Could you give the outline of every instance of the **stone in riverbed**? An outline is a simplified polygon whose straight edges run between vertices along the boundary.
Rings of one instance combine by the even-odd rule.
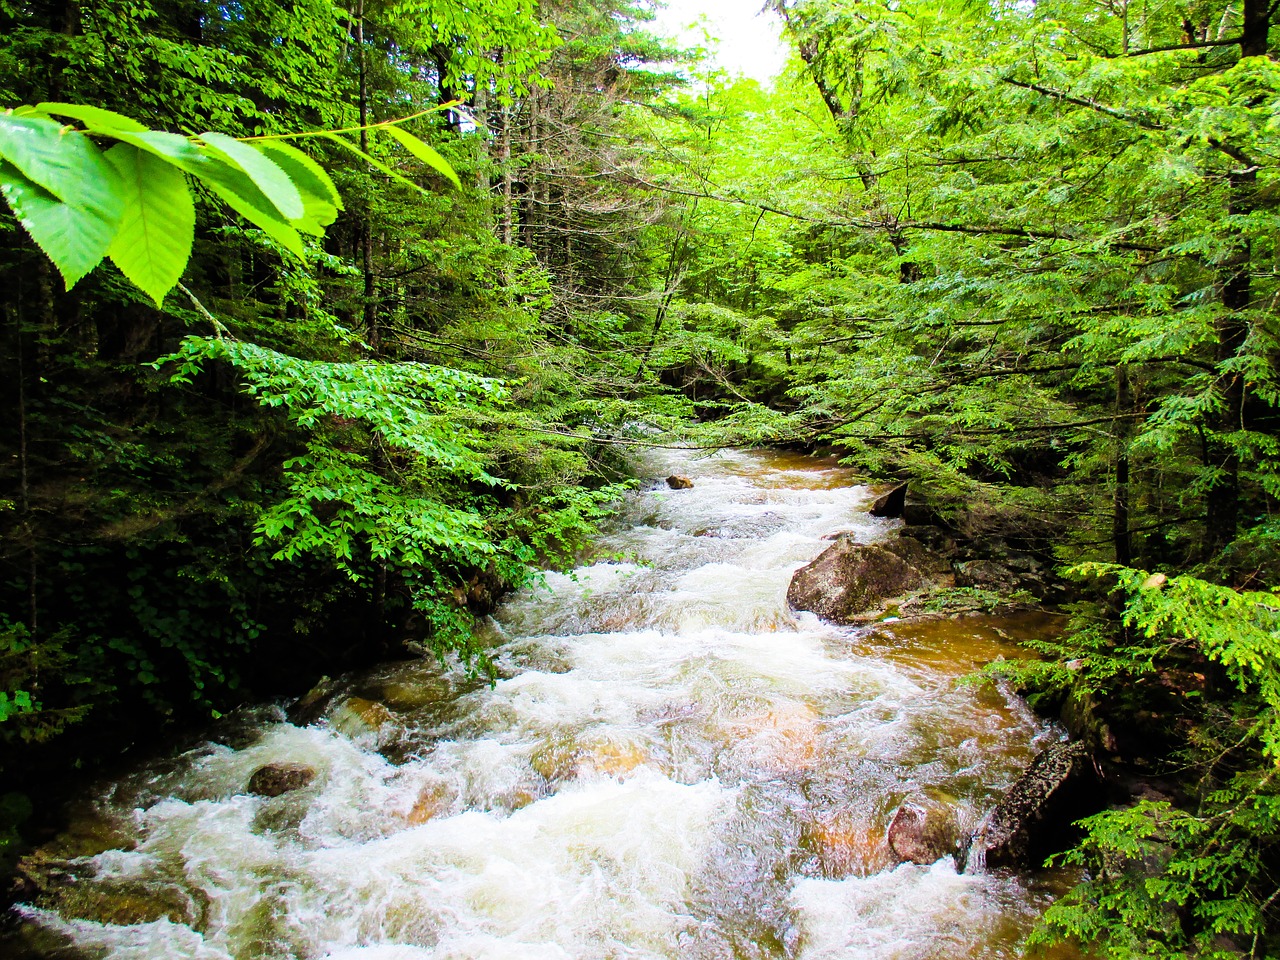
[[[973,841],[972,852],[982,856],[987,867],[1040,867],[1047,857],[1072,845],[1081,833],[1073,823],[1102,809],[1106,798],[1097,777],[1089,750],[1083,742],[1053,744],[1036,757],[1026,772],[1016,781],[979,830]]]
[[[248,783],[248,792],[264,797],[273,798],[306,786],[316,777],[316,770],[305,764],[280,762],[266,765],[255,770]]]
[[[946,523],[937,510],[932,506],[923,502],[910,500],[905,500],[900,515],[907,526],[922,525],[947,527]]]
[[[906,497],[908,484],[904,482],[896,486],[877,499],[873,504],[869,512],[871,516],[887,518],[898,518],[902,516]]]
[[[915,799],[903,803],[895,813],[888,828],[888,843],[894,854],[903,861],[924,865],[931,864],[949,855],[959,855],[960,831],[955,813],[949,806],[933,801]]]
[[[666,480],[667,485],[672,489],[691,489],[694,485],[691,479],[686,476],[678,475],[671,475]]]
[[[794,574],[787,593],[787,601],[793,609],[810,611],[831,622],[843,624],[863,623],[877,619],[892,601],[928,585],[945,576],[949,569],[947,563],[914,539],[905,536],[879,544],[861,544],[847,536],[842,536],[814,560]]]
[[[394,713],[384,704],[363,697],[351,696],[331,710],[329,719],[334,729],[345,736],[353,738],[364,736],[371,736],[378,740],[380,744],[399,728],[399,722]]]
[[[843,811],[828,812],[804,825],[802,832],[803,843],[816,854],[822,875],[829,879],[843,879],[850,876],[869,876],[893,866],[895,862],[882,830],[865,822],[861,816]]]

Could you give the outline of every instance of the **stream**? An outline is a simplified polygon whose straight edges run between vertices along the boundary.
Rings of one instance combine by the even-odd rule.
[[[501,679],[493,687],[429,660],[394,663],[342,681],[308,726],[291,723],[276,705],[241,712],[218,729],[218,739],[125,776],[83,805],[79,833],[97,840],[66,867],[74,879],[55,909],[24,908],[23,955],[74,958],[233,960],[641,960],[922,960],[935,957],[1010,958],[1065,880],[1053,874],[962,873],[948,856],[931,865],[897,864],[886,839],[887,824],[903,800],[922,797],[954,807],[962,827],[973,829],[1040,749],[1060,735],[1000,689],[956,681],[995,657],[1019,657],[1016,638],[1047,628],[1034,618],[973,618],[846,629],[788,609],[784,597],[792,572],[826,548],[828,535],[849,530],[865,541],[885,536],[899,523],[867,515],[873,493],[832,462],[779,453],[732,451],[698,459],[671,450],[650,457],[651,475],[686,474],[695,487],[674,491],[661,484],[631,496],[592,560],[509,597],[486,627]],[[246,791],[255,770],[282,761],[314,768],[310,784],[269,799]]]

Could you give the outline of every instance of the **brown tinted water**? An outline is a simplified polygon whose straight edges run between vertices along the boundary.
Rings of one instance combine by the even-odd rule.
[[[886,840],[887,824],[902,801],[922,799],[951,808],[962,827],[975,827],[1036,752],[1058,735],[1005,691],[956,681],[996,657],[1019,657],[1016,637],[1052,630],[1051,621],[978,619],[842,629],[786,609],[790,573],[826,547],[825,534],[848,530],[867,540],[887,535],[895,524],[865,514],[873,495],[834,463],[778,453],[728,452],[709,458],[654,457],[652,475],[688,474],[691,491],[655,486],[625,504],[594,562],[519,593],[504,605],[488,628],[502,679],[492,688],[430,662],[396,663],[344,681],[315,724],[295,726],[273,707],[251,712],[224,738],[108,785],[82,823],[101,823],[103,840],[64,867],[76,880],[56,905],[25,909],[29,953],[112,958],[330,958],[334,960],[597,960],[603,958],[914,960],[937,957],[1010,958],[1063,881],[1058,875],[963,874],[949,855],[927,865],[897,864]],[[248,778],[264,763],[309,764],[318,775],[303,788],[271,799],[248,794]]]

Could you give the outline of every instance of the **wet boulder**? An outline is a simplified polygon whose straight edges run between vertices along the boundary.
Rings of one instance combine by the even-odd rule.
[[[823,876],[832,879],[841,879],[851,876],[868,876],[893,866],[895,861],[882,832],[864,821],[861,816],[837,810],[818,817],[802,826],[802,843],[816,855],[819,868]]]
[[[290,722],[303,726],[316,722],[323,714],[337,692],[338,686],[329,676],[322,676],[308,692],[301,697],[289,708],[288,715]]]
[[[686,476],[680,475],[671,475],[666,480],[667,485],[672,489],[691,489],[694,485],[691,479]]]
[[[335,730],[349,738],[372,737],[380,744],[399,729],[399,722],[395,714],[384,704],[363,697],[353,696],[345,699],[330,711],[329,720]]]
[[[248,785],[248,792],[264,797],[273,798],[309,785],[316,776],[316,770],[311,766],[299,763],[278,762],[259,767],[251,776]]]
[[[960,851],[961,833],[954,810],[947,805],[934,801],[918,798],[902,804],[895,813],[888,827],[888,843],[893,853],[902,861],[925,865],[933,863],[949,855],[956,856]]]
[[[956,539],[947,531],[941,527],[930,525],[901,527],[898,533],[900,538],[915,540],[940,557],[949,557],[955,555],[958,551],[958,545]]]
[[[198,914],[189,896],[176,885],[145,884],[136,882],[76,883],[61,888],[42,905],[54,910],[64,918],[90,921],[94,923],[119,926],[132,926],[166,920],[177,924],[192,923]]]
[[[873,504],[869,512],[871,516],[887,518],[898,518],[902,516],[906,497],[908,484],[904,482],[896,486],[877,499]]]
[[[831,622],[843,624],[865,623],[876,620],[899,598],[937,582],[948,570],[947,564],[918,541],[905,537],[879,544],[861,544],[848,536],[842,536],[814,560],[794,573],[787,594],[787,601],[793,609],[810,611]]]
[[[443,782],[432,782],[424,786],[419,792],[415,801],[406,818],[412,825],[421,825],[450,812],[455,798],[450,786]]]
[[[1016,555],[999,562],[987,559],[980,559],[956,564],[956,586],[978,588],[1004,596],[1022,591],[1038,599],[1045,599],[1050,593],[1050,586],[1040,574],[1035,559],[1026,555]]]
[[[1074,822],[1101,810],[1107,799],[1097,776],[1090,752],[1084,743],[1075,741],[1051,746],[1036,757],[1026,772],[1016,781],[980,828],[973,842],[973,850],[983,857],[988,867],[1040,867],[1047,857],[1072,845],[1081,834]]]

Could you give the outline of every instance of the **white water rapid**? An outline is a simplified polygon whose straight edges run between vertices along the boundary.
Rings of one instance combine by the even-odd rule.
[[[998,655],[1017,656],[1008,624],[973,620],[848,630],[787,610],[789,576],[843,530],[874,540],[896,524],[867,516],[871,494],[829,463],[788,455],[730,451],[708,458],[654,457],[652,471],[689,474],[693,490],[654,487],[633,497],[593,562],[508,599],[491,626],[501,678],[493,688],[429,662],[395,663],[343,683],[317,723],[295,726],[277,709],[259,709],[214,742],[120,780],[102,795],[95,813],[119,838],[112,849],[71,862],[76,888],[57,910],[24,908],[33,936],[58,956],[154,960],[605,960],[766,960],[922,960],[935,957],[1011,958],[1051,896],[1044,877],[958,873],[949,856],[929,865],[897,864],[886,842],[886,826],[900,802],[919,797],[955,808],[962,826],[974,826],[1053,733],[1013,698],[956,679]],[[272,761],[306,764],[318,772],[311,784],[271,799],[247,792],[252,772]]]

